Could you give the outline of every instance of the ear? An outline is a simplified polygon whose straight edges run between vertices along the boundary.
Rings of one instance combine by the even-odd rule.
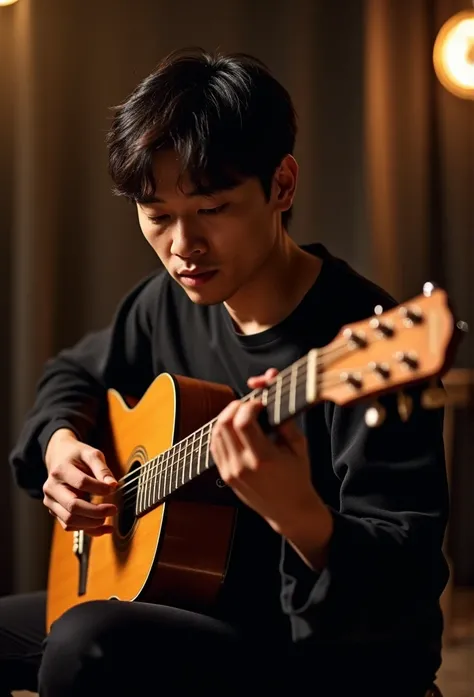
[[[298,175],[298,165],[295,159],[292,155],[286,155],[275,172],[272,184],[272,199],[275,210],[282,212],[290,209],[293,203],[296,191]]]

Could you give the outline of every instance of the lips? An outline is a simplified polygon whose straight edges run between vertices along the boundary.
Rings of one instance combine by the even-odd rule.
[[[187,271],[185,270],[178,272],[178,275],[183,276],[190,277],[197,276],[209,273],[213,272],[211,271],[213,270],[203,269],[195,269]]]
[[[195,287],[203,285],[209,281],[214,277],[217,272],[216,270],[206,271],[196,270],[187,272],[185,271],[178,273],[180,279],[183,284],[189,287]]]

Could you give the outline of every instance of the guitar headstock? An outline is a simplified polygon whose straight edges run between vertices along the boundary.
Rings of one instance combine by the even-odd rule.
[[[330,344],[318,351],[317,372],[317,399],[331,401],[340,405],[349,405],[363,399],[398,390],[425,380],[442,376],[451,365],[460,334],[468,329],[464,322],[457,322],[451,309],[448,297],[444,290],[435,288],[431,283],[426,283],[422,294],[385,312],[379,307],[375,308],[374,316],[344,327]],[[442,406],[436,402],[442,395],[434,389],[426,401],[425,407]]]

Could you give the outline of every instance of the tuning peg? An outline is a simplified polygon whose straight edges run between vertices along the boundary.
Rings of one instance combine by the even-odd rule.
[[[444,388],[439,386],[436,381],[432,381],[432,386],[423,391],[421,398],[421,402],[422,406],[426,409],[434,409],[443,407],[446,403],[446,398],[447,396]]]
[[[400,418],[403,422],[407,422],[411,415],[413,408],[413,401],[411,397],[400,391],[397,396],[397,405],[398,411]]]
[[[432,293],[436,290],[436,284],[432,282],[429,281],[423,284],[423,293],[425,297],[431,297]]]
[[[386,411],[384,407],[378,402],[374,402],[367,410],[365,414],[365,419],[366,425],[370,428],[378,427],[383,423],[386,417]]]

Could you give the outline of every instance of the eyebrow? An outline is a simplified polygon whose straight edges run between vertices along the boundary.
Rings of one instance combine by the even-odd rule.
[[[153,196],[146,196],[144,197],[140,197],[135,199],[137,203],[142,204],[166,203],[166,200],[159,197]],[[186,197],[189,198],[206,195],[196,191],[194,191],[189,194],[186,194]]]
[[[196,189],[187,194],[185,194],[187,198],[206,197],[210,197],[214,195],[233,190],[239,186],[239,182],[234,185],[223,187],[219,189],[205,190],[206,189],[198,190]],[[148,196],[139,197],[135,198],[136,203],[142,205],[153,204],[157,203],[161,204],[165,204],[166,200],[162,198],[152,195]]]

